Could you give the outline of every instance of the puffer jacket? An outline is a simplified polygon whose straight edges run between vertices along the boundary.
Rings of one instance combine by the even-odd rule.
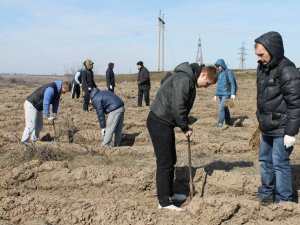
[[[279,33],[275,32],[269,32],[255,39],[256,43],[262,44],[271,56],[271,60],[269,64],[263,65],[260,61],[257,70],[257,111],[256,113],[260,128],[263,134],[270,136],[282,136],[286,135],[294,136],[298,133],[300,124],[300,75],[294,64],[288,59],[284,55],[283,41]]]
[[[216,65],[220,65],[223,69],[219,72],[218,76],[217,87],[214,94],[216,96],[227,96],[234,95],[236,91],[236,87],[234,79],[235,79],[232,70],[228,69],[223,59],[218,59],[215,64]],[[229,82],[231,86],[231,90],[229,92],[227,89],[227,84],[226,75],[226,71],[227,73]]]
[[[192,108],[195,99],[196,93],[196,82],[199,74],[193,73],[193,71],[189,65],[190,64],[186,62],[179,65],[174,69],[175,75],[167,79],[161,86],[158,90],[155,98],[150,108],[151,112],[155,114],[156,117],[168,124],[175,127],[178,126],[184,132],[188,131],[188,117],[189,113]]]
[[[100,126],[103,130],[106,126],[105,114],[107,114],[111,112],[124,106],[124,102],[117,95],[110,91],[105,90],[101,92],[98,88],[94,88],[91,92],[91,98],[93,106],[96,110]]]

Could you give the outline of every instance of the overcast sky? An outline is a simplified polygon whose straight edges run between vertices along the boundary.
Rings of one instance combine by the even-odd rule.
[[[55,74],[62,74],[80,66],[85,59],[89,58],[95,63],[94,70],[97,74],[104,74],[110,61],[115,63],[115,73],[136,73],[136,62],[142,60],[147,68],[152,71],[158,70],[158,21],[159,9],[164,14],[165,26],[165,39],[164,70],[171,70],[178,64],[185,61],[192,62],[196,60],[198,40],[200,35],[201,39],[203,59],[205,64],[213,64],[219,58],[223,58],[229,67],[234,69],[240,67],[240,49],[244,41],[246,54],[245,68],[256,68],[256,59],[253,47],[255,38],[268,31],[279,31],[284,39],[285,55],[293,61],[298,67],[300,63],[300,30],[299,26],[300,18],[299,8],[300,2],[295,0],[287,1],[277,0],[255,0],[247,1],[241,0],[213,1],[185,0],[80,0],[0,0],[0,73]]]

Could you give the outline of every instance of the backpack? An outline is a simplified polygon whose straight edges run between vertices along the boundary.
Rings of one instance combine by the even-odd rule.
[[[231,92],[231,84],[229,80],[227,69],[225,70],[226,78],[226,87],[228,92]],[[235,91],[234,95],[236,95],[238,88],[237,83],[235,77],[236,76],[233,76],[235,85],[236,89],[235,87]]]

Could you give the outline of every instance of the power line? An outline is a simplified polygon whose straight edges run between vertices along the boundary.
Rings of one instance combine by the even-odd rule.
[[[196,63],[200,64],[199,65],[203,64],[202,48],[201,43],[201,38],[199,33],[198,47],[197,50]]]
[[[239,57],[240,61],[240,69],[243,69],[241,70],[245,69],[245,63],[246,59],[245,55],[247,55],[245,51],[246,49],[244,45],[244,40],[241,48],[239,48],[240,50],[241,51],[237,54],[240,54],[240,59]]]
[[[159,29],[158,36],[158,71],[160,71],[161,70],[160,65],[161,61],[160,56],[162,52],[162,71],[164,71],[164,33],[165,29],[164,14],[161,14],[161,10],[160,9],[158,20]],[[161,40],[162,42],[162,50],[161,47]]]

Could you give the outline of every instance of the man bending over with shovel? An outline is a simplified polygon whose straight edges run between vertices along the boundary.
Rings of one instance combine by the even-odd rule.
[[[25,122],[26,124],[21,141],[24,143],[28,143],[30,138],[34,142],[39,138],[39,134],[43,127],[43,115],[51,124],[57,116],[58,109],[60,98],[61,93],[65,93],[71,91],[71,84],[66,81],[56,80],[52,83],[50,83],[43,86],[34,91],[31,95],[28,96],[24,104],[25,116]],[[50,105],[52,105],[52,110],[53,114],[54,115],[50,116]]]
[[[173,191],[173,183],[176,160],[176,152],[174,127],[180,127],[185,136],[190,137],[193,133],[188,124],[188,117],[189,113],[192,108],[196,95],[196,88],[205,88],[212,84],[216,83],[217,79],[216,68],[212,66],[208,66],[201,69],[199,65],[195,63],[190,65],[186,62],[177,66],[174,70],[175,74],[165,81],[158,90],[155,98],[150,108],[150,112],[147,119],[147,127],[153,144],[156,157],[157,170],[156,173],[156,179],[157,195],[159,203],[159,209],[163,208],[178,211],[183,210],[172,203],[175,202],[186,201],[186,196],[182,194],[175,194]]]

